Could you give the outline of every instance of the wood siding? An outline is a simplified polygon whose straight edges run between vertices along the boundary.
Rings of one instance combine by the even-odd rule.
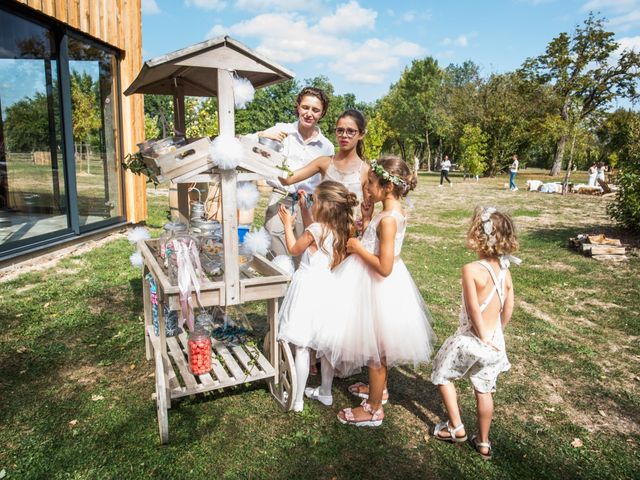
[[[141,0],[15,0],[70,26],[84,34],[99,40],[122,51],[122,57],[120,63],[120,86],[122,91],[132,83],[142,66],[142,43]],[[123,131],[118,133],[124,149],[123,156],[128,153],[137,151],[136,144],[144,140],[144,107],[142,94],[126,97],[120,94],[122,125]],[[125,184],[126,217],[128,221],[135,223],[145,220],[147,215],[146,190],[146,179],[138,175],[133,175],[127,171],[124,176]]]

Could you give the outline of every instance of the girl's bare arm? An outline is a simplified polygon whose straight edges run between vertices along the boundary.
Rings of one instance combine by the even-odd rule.
[[[326,165],[330,159],[329,157],[318,157],[305,166],[293,172],[291,176],[285,177],[279,177],[279,181],[286,186],[305,180],[318,173],[324,173],[326,170]]]
[[[501,313],[501,322],[504,329],[511,319],[514,307],[514,290],[511,276],[510,272],[507,272],[506,283],[505,285],[506,295],[505,301],[503,309]]]

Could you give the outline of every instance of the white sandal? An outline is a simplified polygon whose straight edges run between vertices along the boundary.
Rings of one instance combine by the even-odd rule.
[[[490,460],[492,457],[492,448],[490,442],[481,442],[477,441],[477,436],[473,435],[470,439],[471,444],[476,451],[481,457],[482,459],[486,460]],[[484,453],[479,450],[481,448],[487,448],[487,453]]]
[[[464,429],[464,425],[462,423],[455,428],[451,428],[448,421],[437,424],[434,429],[434,437],[439,440],[446,442],[453,443],[461,443],[467,441],[467,436],[465,431],[464,436],[460,437],[456,435],[459,431]],[[440,432],[446,430],[450,436],[448,437],[443,437],[439,435]]]
[[[348,388],[349,393],[359,398],[367,400],[369,399],[369,394],[360,392],[361,387],[368,387],[370,386],[362,382],[357,382],[357,383],[350,385]],[[382,406],[388,403],[388,399],[389,395],[388,390],[385,388],[383,392]],[[385,394],[388,398],[384,398]]]
[[[347,424],[354,425],[358,427],[377,427],[381,425],[383,420],[383,408],[374,411],[370,404],[363,400],[361,404],[363,410],[371,415],[371,419],[367,420],[356,421],[351,408],[348,408],[341,410],[344,415],[344,419],[338,415],[338,420],[343,424]]]
[[[332,395],[321,395],[319,391],[320,387],[313,388],[311,387],[307,387],[304,392],[305,396],[312,400],[316,400],[326,406],[331,406],[333,403],[333,399]]]

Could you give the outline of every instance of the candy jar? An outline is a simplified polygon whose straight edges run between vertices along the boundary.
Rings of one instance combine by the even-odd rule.
[[[200,232],[197,238],[200,247],[200,251],[205,254],[210,258],[218,257],[222,252],[223,248],[222,243],[222,231],[220,223],[214,220],[212,221],[199,222],[199,230]]]
[[[185,262],[190,262],[194,270],[199,270],[200,266],[198,255],[197,241],[186,230],[177,233],[167,241],[165,250],[166,254],[166,261],[168,269],[168,274],[171,284],[178,285],[178,272],[179,268],[178,261],[178,250],[181,249],[185,254],[183,258]]]
[[[160,237],[159,242],[159,253],[164,262],[165,267],[167,267],[166,254],[166,246],[168,241],[172,238],[178,233],[187,231],[187,225],[176,221],[170,222],[163,225],[163,232]]]
[[[192,332],[190,332],[188,340],[188,353],[190,370],[195,375],[200,375],[208,373],[211,369],[212,356],[211,343],[211,338],[204,328],[200,326],[196,326]]]

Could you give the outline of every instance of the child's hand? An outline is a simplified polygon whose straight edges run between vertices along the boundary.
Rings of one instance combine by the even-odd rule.
[[[492,339],[484,339],[480,338],[481,343],[482,343],[496,351],[500,351],[501,349],[490,340]]]
[[[374,203],[369,199],[365,198],[362,202],[360,207],[363,220],[364,219],[370,219],[372,216],[374,208]]]
[[[284,205],[281,204],[278,211],[278,215],[282,222],[284,226],[292,226],[295,221],[295,215],[292,215],[288,208]]]
[[[362,248],[362,245],[360,241],[356,238],[349,238],[347,242],[347,252],[349,253],[353,253],[357,254]]]

